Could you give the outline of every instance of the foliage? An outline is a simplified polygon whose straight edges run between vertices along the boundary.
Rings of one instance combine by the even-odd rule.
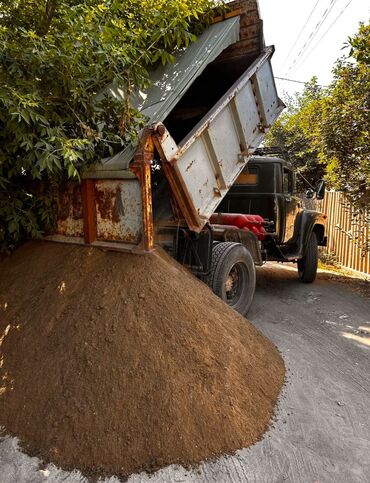
[[[78,178],[80,169],[105,154],[113,152],[134,139],[143,120],[129,104],[129,97],[134,87],[144,89],[148,84],[148,68],[159,62],[172,62],[174,49],[190,44],[206,23],[213,0],[20,0],[12,2],[0,0],[0,248],[10,247],[26,236],[36,236],[52,225],[52,202],[46,202],[50,177],[66,176]],[[104,95],[96,96],[110,82],[124,93],[125,103]],[[31,180],[38,180],[44,188],[38,193]]]
[[[278,145],[287,149],[288,157],[303,175],[313,184],[325,174],[330,187],[343,191],[361,212],[370,204],[370,142],[369,123],[370,101],[370,25],[361,24],[358,33],[348,40],[349,56],[338,60],[334,68],[334,81],[328,89],[320,89],[315,78],[305,86],[304,92],[288,102],[288,109],[272,128],[266,140],[267,146]]]
[[[297,176],[298,190],[303,191],[309,187],[308,184],[314,186],[324,175],[324,166],[319,163],[317,150],[312,142],[312,135],[318,130],[320,115],[320,104],[325,92],[317,83],[317,79],[313,78],[310,82],[306,84],[303,93],[294,97],[286,98],[287,109],[274,124],[266,136],[265,143],[266,146],[275,146],[279,147],[286,153],[285,157],[293,164],[297,173],[303,176]]]
[[[323,104],[320,138],[316,142],[321,160],[326,166],[327,178],[333,188],[345,191],[349,198],[361,209],[370,205],[370,125],[369,121],[370,103],[370,25],[361,25],[357,35],[349,39],[350,54],[354,62],[350,59],[337,61],[334,71],[334,82],[329,95]]]

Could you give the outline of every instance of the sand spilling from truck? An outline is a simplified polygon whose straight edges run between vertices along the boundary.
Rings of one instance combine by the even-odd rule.
[[[22,247],[0,265],[0,426],[4,426],[6,433],[18,436],[24,449],[29,453],[67,469],[76,468],[88,473],[128,475],[134,472],[153,471],[171,463],[189,465],[248,446],[257,441],[268,427],[284,378],[284,365],[276,348],[247,321],[229,308],[204,285],[160,250],[143,256],[101,251],[97,249],[35,241]]]

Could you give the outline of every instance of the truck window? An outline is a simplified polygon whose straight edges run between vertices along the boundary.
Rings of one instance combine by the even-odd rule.
[[[242,172],[236,180],[234,184],[237,185],[257,185],[258,181],[258,168],[256,167],[247,167],[246,169],[242,171]]]
[[[284,193],[290,193],[290,195],[293,191],[293,178],[291,170],[284,168],[283,171],[283,189]]]

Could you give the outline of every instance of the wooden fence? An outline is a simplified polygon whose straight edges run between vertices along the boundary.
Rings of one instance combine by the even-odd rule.
[[[328,243],[323,252],[333,257],[334,260],[343,267],[358,271],[366,274],[370,274],[370,243],[369,212],[361,213],[357,213],[342,192],[328,191],[323,201],[318,202],[317,208],[328,216],[327,227]]]

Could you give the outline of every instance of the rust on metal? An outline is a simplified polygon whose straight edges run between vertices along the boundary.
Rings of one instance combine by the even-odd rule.
[[[76,182],[67,182],[62,185],[58,191],[56,200],[57,204],[57,228],[56,233],[60,235],[71,236],[76,236],[80,237],[83,236],[82,202],[81,185]]]
[[[140,187],[138,181],[134,179],[104,179],[96,181],[95,188],[96,209],[97,221],[97,241],[114,241],[134,244],[138,244],[141,239],[143,230]]]
[[[130,169],[138,179],[141,187],[142,205],[143,231],[143,236],[141,244],[143,250],[148,251],[152,250],[154,247],[154,235],[153,220],[152,203],[151,180],[151,164],[154,155],[153,132],[152,128],[145,128],[138,148],[136,151],[134,158],[134,162],[130,165]]]
[[[229,18],[235,17],[236,16],[240,16],[242,12],[242,9],[240,8],[237,9],[229,12],[225,12],[223,15],[219,15],[213,18],[211,22],[211,24],[213,24],[221,22]]]
[[[59,189],[57,197],[57,207],[58,219],[65,220],[70,217],[75,220],[82,218],[82,209],[81,186],[76,182],[67,182]]]
[[[192,166],[195,162],[195,158],[194,160],[192,160],[186,168],[185,170],[186,172],[189,171]]]
[[[95,187],[96,210],[99,212],[102,219],[109,219],[113,221],[111,222],[117,223],[120,218],[120,207],[121,189],[119,185],[113,190],[108,189],[104,190]]]
[[[188,225],[190,229],[196,232],[200,232],[201,228],[200,227],[202,223],[197,210],[195,210],[193,205],[190,201],[190,196],[186,187],[182,179],[178,174],[176,166],[165,162],[163,165],[164,172],[173,193],[179,206],[184,218],[187,220]]]
[[[138,180],[134,179],[120,180],[99,180],[85,179],[82,185],[76,182],[66,183],[61,189],[57,197],[57,227],[56,234],[53,239],[59,241],[61,236],[65,242],[75,239],[75,243],[80,243],[79,239],[83,237],[85,243],[91,244],[113,242],[126,243],[128,251],[130,245],[137,245],[142,237],[143,225],[142,221],[141,194]]]
[[[95,180],[91,179],[84,179],[82,182],[82,194],[83,216],[83,223],[84,235],[85,243],[90,244],[96,241],[97,235],[96,217],[95,198],[94,190],[95,188]]]

